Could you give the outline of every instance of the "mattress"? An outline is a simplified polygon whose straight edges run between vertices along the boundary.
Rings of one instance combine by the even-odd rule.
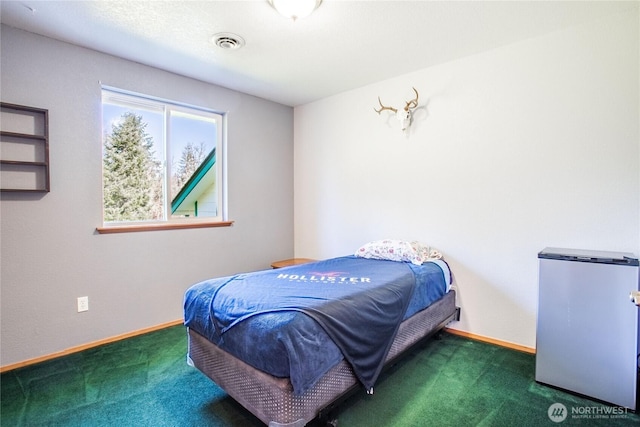
[[[220,348],[194,330],[189,329],[189,359],[192,364],[206,375],[249,411],[270,427],[302,427],[315,418],[327,416],[333,405],[360,388],[358,381],[348,363],[344,359],[334,366],[310,389],[301,395],[295,394],[289,378],[275,377],[255,368]],[[385,361],[387,365],[393,364],[406,350],[425,338],[430,336],[450,322],[459,318],[459,311],[455,305],[455,291],[451,290],[438,300],[401,323]]]
[[[380,283],[403,281],[410,275],[412,288],[392,331],[385,348],[376,343],[374,348],[379,350],[377,370],[369,380],[372,386],[388,351],[400,321],[407,319],[439,299],[449,290],[451,277],[447,264],[440,260],[418,265],[388,261],[358,259],[354,257],[341,257],[335,259],[276,270],[239,275],[205,281],[190,287],[185,296],[185,324],[190,329],[232,355],[256,369],[275,377],[288,378],[293,386],[294,393],[300,395],[311,389],[322,377],[345,358],[355,367],[357,376],[364,383],[360,367],[345,350],[358,343],[341,345],[326,326],[305,309],[291,308],[284,310],[261,309],[265,307],[255,302],[248,303],[237,295],[245,288],[250,289],[249,295],[256,293],[255,289],[261,289],[266,280],[281,279],[266,293],[274,293],[281,290],[285,293],[297,292],[297,288],[282,287],[283,279],[294,278],[294,286],[299,286],[301,276],[312,283],[312,292],[322,302],[326,286],[333,292],[337,288],[353,288],[360,284],[366,290],[376,283],[376,276],[368,273],[379,266],[385,270]],[[349,322],[361,312],[354,304],[358,300],[352,299],[346,307]],[[368,331],[368,322],[377,321],[379,316],[365,317],[364,331]],[[316,283],[309,279],[332,277],[326,284]],[[336,280],[352,280],[344,286],[336,286]],[[399,276],[384,276],[390,267]],[[361,268],[360,274],[344,273]],[[229,306],[233,306],[232,315],[224,311]],[[360,352],[368,358],[367,349]],[[350,331],[350,335],[359,336],[357,332]],[[221,296],[223,291],[229,291],[225,296]],[[385,306],[383,311],[388,311],[390,306]]]

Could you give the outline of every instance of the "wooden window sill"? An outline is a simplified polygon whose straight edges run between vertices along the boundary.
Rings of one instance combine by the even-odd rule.
[[[233,225],[234,221],[219,221],[215,222],[197,221],[191,221],[187,222],[171,222],[147,224],[118,225],[97,227],[96,230],[99,234],[108,234],[119,233],[136,232],[149,231],[167,230],[184,229],[199,228],[228,227]]]

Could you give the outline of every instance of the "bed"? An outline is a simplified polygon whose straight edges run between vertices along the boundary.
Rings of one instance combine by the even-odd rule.
[[[301,265],[207,280],[190,287],[185,294],[185,323],[188,332],[188,360],[249,411],[270,427],[302,427],[315,418],[327,417],[331,409],[346,397],[359,390],[373,394],[376,379],[385,367],[392,363],[413,345],[440,330],[448,323],[459,318],[448,265],[440,258],[426,255],[422,259],[406,261],[406,255],[400,260],[381,255],[355,252],[357,256],[347,256]]]

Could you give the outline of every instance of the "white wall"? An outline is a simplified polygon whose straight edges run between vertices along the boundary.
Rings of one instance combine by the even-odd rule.
[[[294,140],[295,256],[322,258],[352,253],[361,243],[380,238],[416,239],[441,249],[452,268],[457,282],[462,319],[454,328],[534,348],[537,301],[537,253],[547,246],[640,253],[639,16],[635,13],[605,17],[600,21],[510,45],[378,83],[296,108]],[[415,112],[415,121],[407,137],[402,134],[393,118],[373,112],[379,94],[385,104],[403,107],[403,101],[412,97],[412,85],[419,90],[421,108]]]
[[[50,119],[51,193],[37,196],[1,193],[1,365],[5,366],[94,341],[180,319],[184,291],[190,285],[206,278],[265,268],[274,260],[292,257],[293,250],[293,109],[261,99],[8,27],[1,26],[1,101],[49,109]],[[210,108],[228,113],[228,156],[229,219],[235,221],[233,227],[100,235],[95,232],[102,219],[101,168],[101,84]],[[89,296],[89,312],[76,313],[76,297]]]

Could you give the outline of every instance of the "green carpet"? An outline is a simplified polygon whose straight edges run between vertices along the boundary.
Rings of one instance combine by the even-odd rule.
[[[236,403],[200,372],[186,364],[186,335],[183,326],[176,326],[2,374],[0,378],[0,425],[5,426],[242,426],[259,426],[263,424]],[[542,426],[547,425],[640,426],[640,417],[629,412],[613,416],[603,412],[608,406],[537,384],[534,380],[535,356],[451,335],[445,333],[441,340],[432,340],[415,349],[404,359],[382,375],[372,397],[360,392],[339,407],[337,413],[340,427],[399,426]],[[562,403],[567,409],[567,418],[560,423],[552,422],[547,411],[553,403]]]

